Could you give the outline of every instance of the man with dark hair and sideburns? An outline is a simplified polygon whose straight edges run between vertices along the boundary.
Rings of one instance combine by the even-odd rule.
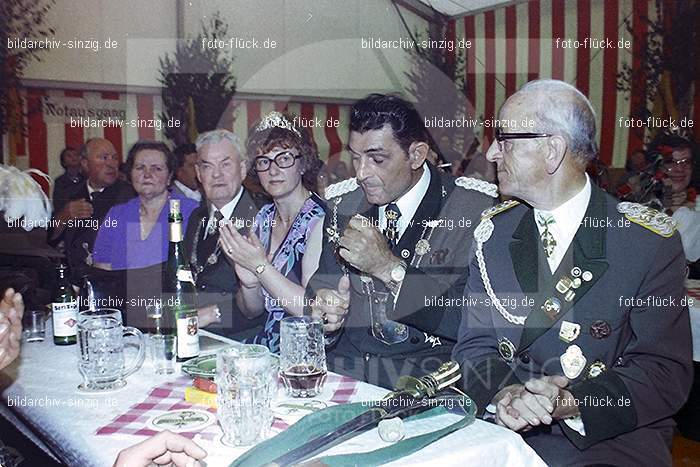
[[[325,193],[329,209],[324,222],[324,238],[319,268],[308,284],[307,293],[312,314],[324,320],[328,343],[328,365],[331,370],[391,389],[400,375],[420,376],[435,370],[450,358],[460,320],[460,308],[454,306],[466,283],[469,248],[472,241],[472,232],[481,212],[491,206],[497,194],[496,186],[483,181],[439,173],[426,159],[429,151],[428,135],[422,118],[411,103],[392,95],[373,94],[354,104],[351,111],[350,134],[348,147],[357,177],[328,186]]]

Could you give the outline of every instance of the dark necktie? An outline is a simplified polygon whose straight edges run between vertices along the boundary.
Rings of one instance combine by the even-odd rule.
[[[207,232],[207,236],[215,234],[218,230],[220,223],[223,218],[223,214],[218,210],[217,209],[214,213],[212,222],[210,224],[209,229]]]
[[[401,213],[398,207],[395,203],[390,203],[385,210],[385,216],[387,221],[386,226],[384,233],[389,243],[392,247],[396,245],[399,240],[399,236],[398,221],[401,216]]]

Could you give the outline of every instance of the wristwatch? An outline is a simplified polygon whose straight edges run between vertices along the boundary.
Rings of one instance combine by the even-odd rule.
[[[256,265],[255,271],[256,275],[260,275],[261,274],[265,271],[266,265],[265,263],[262,263],[257,266]]]
[[[404,261],[400,261],[390,272],[390,283],[386,284],[390,291],[395,294],[398,293],[401,283],[404,279],[406,274],[407,269],[407,265]]]

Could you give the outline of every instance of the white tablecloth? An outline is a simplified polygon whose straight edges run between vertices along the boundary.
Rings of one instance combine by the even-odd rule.
[[[696,362],[700,362],[700,280],[686,280],[687,296],[687,302],[689,310],[692,337],[693,351],[693,360]]]
[[[130,406],[143,400],[150,389],[177,376],[159,376],[154,374],[148,362],[136,373],[128,378],[126,387],[116,392],[98,395],[83,395],[75,389],[82,381],[77,369],[77,346],[58,347],[48,339],[42,343],[23,344],[21,357],[13,364],[0,373],[0,387],[3,403],[27,425],[22,428],[31,430],[64,462],[72,466],[111,466],[120,450],[144,440],[142,436],[119,434],[96,436],[95,431],[126,411]],[[442,439],[417,453],[394,462],[389,465],[402,466],[416,465],[465,466],[485,465],[492,466],[541,466],[545,465],[532,449],[517,434],[495,425],[477,419],[473,424]],[[216,440],[209,441],[194,438],[207,452],[206,464],[210,466],[225,466],[246,450],[226,447]],[[326,452],[331,454],[368,451],[386,445],[379,437],[375,429],[354,438]],[[459,418],[455,415],[444,415],[427,420],[407,423],[407,434],[411,436],[446,426]],[[387,390],[360,382],[352,401],[375,400],[382,397]],[[225,341],[229,341],[204,331],[203,334]],[[47,336],[52,335],[47,328]]]

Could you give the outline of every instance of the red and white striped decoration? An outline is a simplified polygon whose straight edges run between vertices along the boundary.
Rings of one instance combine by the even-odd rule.
[[[617,91],[615,74],[622,71],[623,62],[639,67],[639,52],[644,45],[641,38],[647,26],[642,18],[656,19],[656,12],[653,0],[625,0],[615,1],[589,0],[532,0],[454,20],[456,40],[463,38],[472,41],[472,48],[466,50],[466,97],[475,106],[475,115],[488,119],[496,118],[498,110],[505,100],[527,81],[540,78],[550,78],[563,80],[575,86],[589,98],[597,114],[597,123],[601,161],[613,167],[623,167],[629,150],[640,148],[642,143],[631,131],[618,125],[618,118],[630,116],[631,102],[624,93]],[[582,42],[587,38],[604,40],[608,38],[616,44],[620,38],[631,43],[630,49],[606,48],[568,48],[556,47],[556,38],[578,40]],[[493,128],[485,128],[483,143],[486,148],[493,137]],[[628,32],[624,24],[625,17],[632,20],[634,35]],[[644,95],[644,89],[634,89],[631,99],[638,99]]]
[[[54,178],[62,173],[59,157],[61,150],[67,146],[78,147],[87,139],[93,137],[104,137],[112,142],[124,160],[129,147],[139,139],[165,139],[163,131],[145,126],[124,125],[120,128],[109,127],[101,128],[71,126],[69,116],[51,114],[48,104],[59,107],[102,109],[121,109],[126,121],[138,120],[150,121],[158,117],[162,109],[161,97],[156,95],[66,90],[49,90],[29,87],[23,92],[27,113],[28,136],[16,147],[16,165],[21,168],[34,168],[44,171]],[[249,99],[238,99],[236,110],[229,128],[246,141],[249,127],[271,110],[286,111],[302,118],[304,122],[322,121],[322,126],[311,128],[313,137],[317,145],[322,161],[341,157],[348,137],[349,105]],[[9,159],[10,150],[5,143],[5,161]],[[330,121],[338,122],[338,126],[326,124]]]

